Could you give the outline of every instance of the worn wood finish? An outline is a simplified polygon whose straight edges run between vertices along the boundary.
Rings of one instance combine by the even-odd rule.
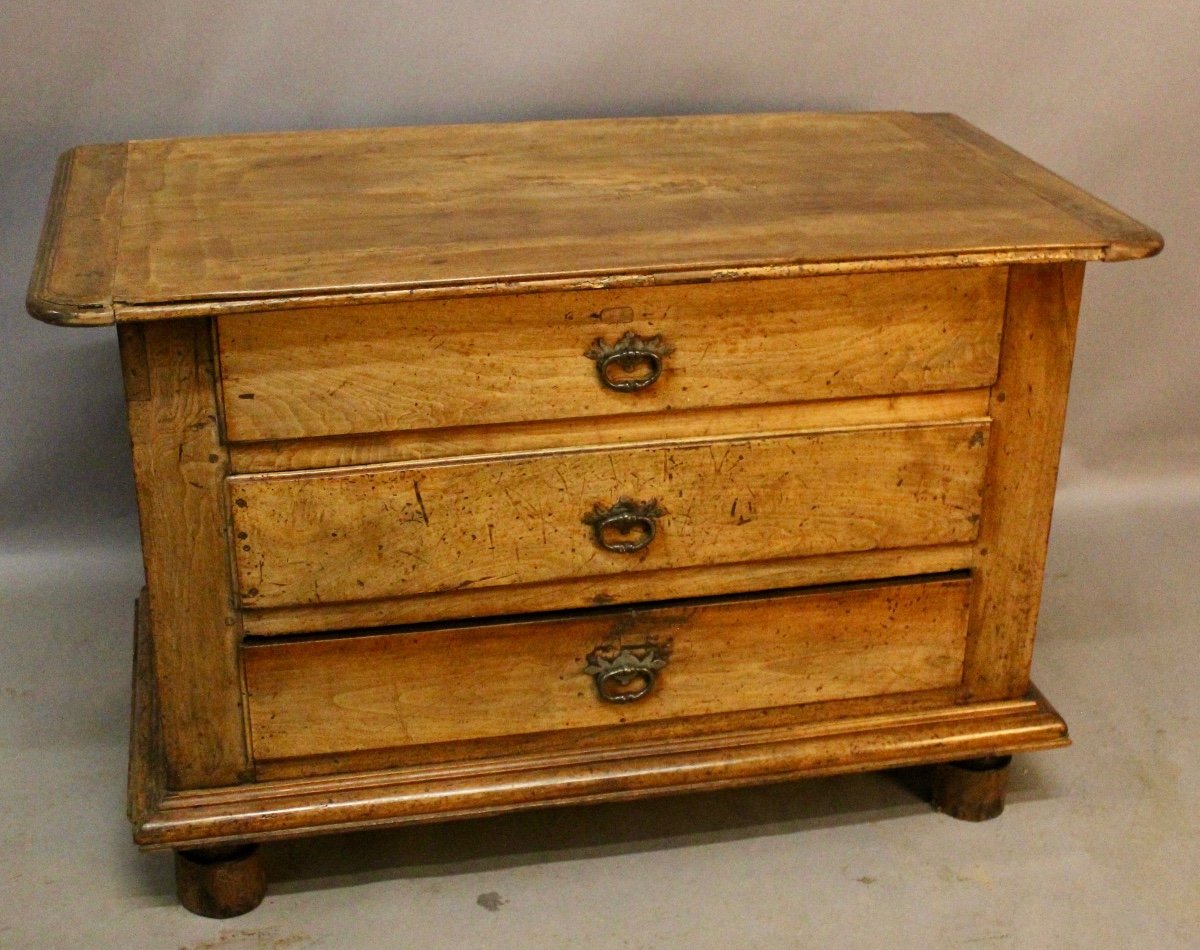
[[[637,722],[949,687],[960,682],[970,583],[966,578],[679,603],[655,608],[589,611],[573,617],[320,640],[278,641],[245,648],[244,657],[253,752],[256,761]],[[665,664],[645,697],[629,703],[603,702],[587,669],[594,649],[620,650],[652,643]]]
[[[1060,177],[955,115],[943,113],[918,116],[898,114],[893,119],[929,140],[936,148],[957,146],[962,149],[965,161],[967,153],[991,166],[998,173],[1018,182],[1075,218],[1106,234],[1106,242],[1101,261],[1120,261],[1140,259],[1158,252],[1163,244],[1161,235]]]
[[[1000,756],[936,765],[933,771],[933,805],[936,810],[961,820],[979,822],[996,818],[1003,812],[1008,785],[1011,756]]]
[[[127,148],[126,144],[81,146],[63,153],[58,160],[55,178],[27,296],[27,307],[32,315],[48,323],[64,325],[103,325],[114,323],[111,289],[116,267],[117,243],[123,194]]]
[[[730,736],[813,728],[814,724],[869,716],[906,715],[943,709],[957,701],[957,687],[811,703],[691,716],[675,719],[654,719],[621,723],[619,733],[624,749],[664,748],[668,743],[693,748],[709,742],[728,744]],[[560,755],[564,749],[562,732],[514,734],[454,742],[369,749],[345,753],[256,761],[255,772],[258,781],[311,777],[369,771],[423,768],[465,761],[496,766],[503,761]],[[613,749],[614,727],[609,725],[569,730],[571,753],[594,755]]]
[[[260,781],[246,787],[167,793],[134,817],[135,837],[144,848],[193,847],[248,840],[263,841],[314,834],[474,816],[544,806],[618,800],[895,767],[1068,746],[1064,721],[1039,694],[1021,700],[826,719],[796,725],[709,733],[637,745],[636,749],[609,745],[600,750],[581,751],[569,743],[543,753],[323,777]]]
[[[199,913],[239,913],[262,897],[262,868],[248,851],[208,851],[292,836],[922,763],[960,762],[1067,744],[1065,724],[1027,685],[1084,262],[1154,255],[1161,237],[951,115],[876,114],[715,116],[236,136],[81,147],[61,159],[27,303],[31,314],[56,323],[119,323],[147,578],[138,613],[129,814],[141,846],[207,852],[180,859],[180,898]],[[618,710],[602,704],[581,665],[605,637],[613,650],[635,634],[672,650],[649,695]],[[663,375],[637,394],[604,390],[585,352],[626,332],[667,338]],[[1003,771],[971,776],[955,765],[934,777],[938,806],[962,817],[987,818],[1003,805]],[[618,502],[641,511],[648,545],[633,552],[602,550],[584,514]],[[792,593],[789,587],[859,580],[862,584]]]
[[[376,600],[247,610],[243,614],[243,629],[247,634],[267,636],[352,629],[652,601],[668,592],[672,598],[694,597],[942,573],[966,569],[973,563],[974,546],[968,543],[777,559],[753,563],[723,564],[589,577],[518,586],[467,589]]]
[[[660,444],[666,441],[736,436],[751,431],[760,437],[819,430],[909,425],[918,423],[987,421],[989,388],[952,392],[824,400],[812,402],[614,416],[461,427],[352,436],[234,444],[229,445],[231,471],[236,474],[337,467],[376,463],[488,456],[553,449],[593,449],[607,446]]]
[[[157,732],[152,677],[134,676],[129,803],[135,838],[144,849],[192,848],[482,814],[543,805],[621,799],[792,778],[1058,747],[1069,743],[1062,720],[1036,690],[1023,700],[963,706],[939,691],[693,718],[687,721],[628,725],[637,756],[602,739],[610,730],[577,730],[565,746],[558,736],[505,737],[478,748],[466,743],[421,748],[471,750],[449,759],[405,754],[417,764],[341,759],[338,777],[312,777],[329,770],[329,757],[298,767],[308,773],[285,775],[290,763],[270,764],[255,784],[204,791],[171,791],[162,783],[163,751]],[[138,612],[138,670],[144,672],[150,640],[144,609]],[[553,792],[545,801],[534,788]]]
[[[309,297],[331,304],[421,294],[452,296],[626,285],[1040,261],[1127,259],[1156,253],[1163,243],[1156,233],[1040,168],[955,117],[890,113],[844,115],[801,113],[370,129],[133,142],[121,181],[124,209],[67,216],[72,224],[92,217],[118,236],[118,267],[104,279],[31,286],[30,310],[72,324],[207,315],[231,309],[276,309]],[[91,188],[80,180],[57,189],[69,204]],[[67,240],[51,236],[38,259],[42,262]]]
[[[132,143],[115,298],[126,304],[157,304],[164,315],[174,302],[388,289],[457,288],[480,282],[517,289],[545,279],[764,267],[1018,250],[1031,256],[1066,249],[1080,257],[1102,257],[1114,229],[1124,236],[1129,220],[1102,207],[1083,221],[969,150],[946,148],[924,123],[885,114],[781,114],[358,130]],[[1157,248],[1152,234],[1145,235],[1144,254]]]
[[[971,541],[975,537],[986,456],[986,426],[974,423],[714,442],[672,447],[569,453],[430,466],[379,466],[291,475],[236,476],[230,479],[240,595],[246,608],[359,600],[485,586],[493,587],[579,577],[849,551]],[[626,554],[600,549],[583,518],[597,505],[608,507],[626,496],[638,502],[660,501],[657,537],[640,552]]]
[[[152,632],[158,716],[164,742],[167,783],[178,789],[232,784],[247,776],[249,769],[242,711],[242,689],[239,664],[240,618],[232,599],[224,485],[228,460],[220,439],[208,321],[177,321],[154,325],[121,327],[119,335],[138,499],[149,621]]]
[[[148,614],[147,592],[144,587],[134,606],[134,634],[129,756],[127,780],[127,815],[132,822],[137,815],[145,814],[167,792],[163,768],[162,741],[157,705],[152,639]]]
[[[1021,696],[1027,689],[1043,579],[1083,275],[1083,264],[1015,266],[1011,273],[1001,368],[991,399],[992,428],[985,500],[973,571],[978,580],[972,612],[972,633],[964,684],[968,697],[979,700]]]
[[[1006,283],[1006,268],[935,271],[571,293],[555,293],[223,316],[218,323],[228,439],[238,442],[655,412],[692,408],[900,394],[988,386],[995,378]],[[644,389],[620,393],[601,384],[590,349],[598,339],[613,345],[628,332],[647,340],[660,336],[673,351],[663,358],[662,376]]]
[[[259,847],[253,843],[204,849],[175,852],[176,891],[179,902],[189,911],[208,918],[225,919],[245,914],[259,905],[265,896],[267,888],[267,878]]]

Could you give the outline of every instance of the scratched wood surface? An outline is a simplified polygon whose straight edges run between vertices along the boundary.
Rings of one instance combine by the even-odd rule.
[[[236,476],[229,479],[240,593],[244,607],[261,607],[356,600],[469,587],[498,586],[653,569],[972,540],[976,533],[986,454],[985,423],[840,432],[644,448],[553,453],[438,465],[384,465],[306,473]],[[597,505],[609,507],[622,498],[662,504],[658,535],[644,550],[630,554],[599,549],[584,518]]]
[[[232,784],[245,778],[248,771],[238,650],[241,637],[240,614],[235,605],[229,553],[229,523],[223,486],[229,460],[220,439],[209,321],[186,321],[118,327],[147,587],[144,605],[153,640],[156,706],[165,753],[166,782],[175,789]]]
[[[639,610],[589,612],[568,620],[546,620],[327,640],[277,641],[243,650],[254,758],[273,759],[661,719],[946,687],[960,680],[970,581],[961,579],[749,598]],[[667,660],[649,694],[634,702],[617,704],[602,701],[586,668],[593,649],[631,647],[653,643]]]
[[[442,300],[219,317],[218,331],[228,439],[237,442],[542,420],[973,388],[990,385],[996,373],[1007,276],[1006,267],[932,271]],[[590,350],[597,341],[612,345],[629,332],[646,341],[660,336],[671,352],[662,358],[662,375],[645,389],[622,392],[603,386]],[[630,375],[646,375],[648,365],[636,365]]]
[[[998,169],[985,151],[948,147],[922,123],[899,123],[889,114],[770,114],[423,127],[136,142],[131,146],[116,287],[116,298],[128,303],[271,296],[327,291],[517,280],[530,277],[738,267],[819,260],[839,261],[1062,246],[1101,248],[1109,242],[1105,221],[1082,220]]]
[[[974,564],[977,583],[972,610],[972,633],[964,684],[968,696],[975,699],[1004,698],[1023,694],[1028,685],[1041,595],[1083,279],[1083,264],[1024,266],[1013,269],[1007,316],[1001,374],[992,392],[991,409],[994,419],[984,508]]]
[[[267,636],[366,628],[633,603],[661,599],[666,591],[671,598],[697,597],[952,572],[968,568],[974,561],[974,546],[969,542],[798,557],[775,558],[765,561],[705,565],[578,577],[534,584],[499,587],[484,586],[363,601],[313,603],[294,606],[242,610],[243,628],[248,635]]]
[[[50,232],[38,260],[52,259],[63,246],[81,250],[101,284],[81,270],[79,284],[31,284],[29,311],[44,319],[66,324],[151,319],[286,307],[316,296],[332,303],[413,294],[444,296],[651,282],[693,282],[742,277],[1057,260],[1122,260],[1157,253],[1160,236],[951,115],[796,113],[594,120],[260,134],[128,142],[128,166],[113,178],[123,210],[94,199],[111,185],[67,178],[57,183],[50,210],[75,207],[116,241],[96,243],[71,222]]]
[[[114,145],[79,146],[62,154],[57,162],[55,178],[27,296],[29,313],[45,322],[78,325],[104,325],[114,323],[112,296],[128,146]]]
[[[808,431],[889,426],[987,419],[989,389],[715,408],[682,412],[668,411],[544,420],[512,424],[470,425],[456,427],[263,442],[231,443],[229,447],[231,471],[236,474],[334,467],[384,462],[444,459],[532,452],[549,449],[582,449],[743,435],[771,436]]]
[[[1027,752],[1070,745],[1063,720],[1036,690],[1019,700],[961,705],[931,699],[949,691],[932,691],[631,724],[620,731],[629,743],[614,744],[612,727],[494,738],[345,755],[258,762],[259,780],[232,788],[172,792],[151,787],[135,797],[131,813],[137,842],[147,849],[291,838],[299,835],[467,817],[559,804],[607,801],[965,759],[989,754]],[[136,719],[131,753],[148,766],[134,769],[135,776],[155,773],[159,751],[142,718]],[[135,690],[135,704],[145,706],[144,690]],[[452,754],[449,760],[430,758],[442,751]]]
[[[57,324],[119,324],[148,586],[140,608],[130,813],[142,845],[195,846],[997,754],[1066,744],[1063,720],[1027,687],[1083,262],[1148,257],[1162,246],[1158,235],[951,115],[878,114],[726,116],[363,130],[140,142],[73,149],[60,162],[27,302],[31,314]],[[669,662],[646,700],[620,708],[602,704],[582,667],[591,648],[636,640],[669,646]],[[639,395],[602,390],[584,351],[629,330],[670,344],[662,379]],[[634,555],[601,550],[583,516],[624,496],[660,504],[658,537]],[[856,579],[860,586],[792,589]]]

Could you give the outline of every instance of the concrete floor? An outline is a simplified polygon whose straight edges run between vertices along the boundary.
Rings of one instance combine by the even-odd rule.
[[[614,806],[553,810],[481,821],[302,841],[270,848],[271,894],[253,914],[226,923],[193,917],[175,904],[169,856],[139,854],[130,843],[123,813],[132,598],[141,582],[134,547],[0,556],[0,947],[257,947],[636,948],[941,947],[1156,948],[1200,946],[1200,752],[1195,738],[1200,689],[1200,491],[1194,481],[1163,491],[1150,483],[1060,493],[1034,678],[1072,725],[1073,748],[1017,759],[1009,808],[1000,820],[976,826],[932,814],[918,796],[921,772],[859,776]]]

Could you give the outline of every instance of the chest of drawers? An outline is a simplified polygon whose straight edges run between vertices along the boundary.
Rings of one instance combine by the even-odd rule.
[[[1152,255],[1159,236],[950,115],[759,115],[367,130],[152,141],[75,148],[61,159],[28,303],[34,316],[56,323],[118,327],[147,575],[138,607],[129,809],[139,845],[176,851],[180,897],[193,911],[223,917],[253,908],[266,888],[256,844],[288,836],[923,763],[936,766],[935,805],[976,821],[1000,813],[1008,755],[1066,744],[1065,723],[1028,682],[1084,263]]]

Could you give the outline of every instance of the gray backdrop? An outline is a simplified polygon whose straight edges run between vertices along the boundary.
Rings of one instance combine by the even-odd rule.
[[[699,947],[1193,947],[1200,922],[1200,854],[1189,831],[1200,825],[1200,653],[1194,646],[1200,623],[1200,400],[1196,399],[1200,116],[1200,1],[981,2],[481,2],[399,3],[124,0],[0,0],[0,946],[27,947]],[[1074,749],[1017,760],[1008,814],[979,828],[937,817],[893,776],[851,776],[773,787],[294,842],[268,849],[272,896],[248,919],[221,923],[190,916],[174,904],[170,857],[136,853],[123,817],[131,611],[140,571],[114,332],[46,327],[23,315],[23,297],[56,153],[80,142],[246,130],[766,109],[953,110],[1165,233],[1167,252],[1149,262],[1090,266],[1034,676],[1071,722]]]
[[[4,0],[0,22],[0,318],[0,536],[6,546],[102,543],[131,537],[133,504],[120,404],[115,338],[111,330],[65,330],[39,325],[23,315],[23,297],[56,153],[80,142],[237,131],[563,117],[802,109],[900,109],[956,112],[1164,233],[1168,250],[1147,264],[1089,267],[1065,453],[1063,490],[1145,489],[1160,476],[1197,468],[1200,403],[1192,392],[1200,333],[1196,271],[1200,210],[1196,155],[1200,142],[1200,4],[1172,2],[762,2],[670,3],[623,0],[576,2],[247,2],[165,3],[161,0]]]

